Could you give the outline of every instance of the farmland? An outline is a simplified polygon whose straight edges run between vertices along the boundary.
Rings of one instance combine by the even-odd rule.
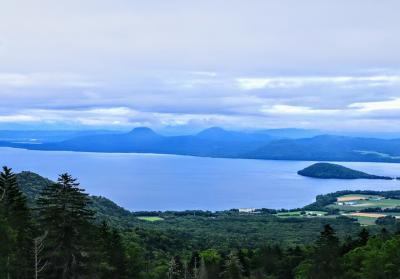
[[[337,202],[330,205],[328,207],[341,210],[340,211],[350,212],[357,211],[368,208],[379,208],[384,209],[391,208],[400,207],[400,199],[385,198],[381,196],[375,195],[346,195],[337,198]]]
[[[141,216],[136,218],[140,219],[139,220],[151,222],[161,221],[165,220],[163,218],[156,216]]]
[[[301,210],[281,211],[276,213],[275,216],[282,218],[336,218],[341,216],[350,218],[355,220],[360,224],[364,226],[375,225],[376,219],[387,217],[392,215],[392,219],[400,217],[400,197],[390,192],[382,192],[382,194],[373,191],[365,193],[361,191],[355,192],[344,191],[343,193],[341,192],[334,193],[319,197],[319,201],[315,203],[305,207]]]

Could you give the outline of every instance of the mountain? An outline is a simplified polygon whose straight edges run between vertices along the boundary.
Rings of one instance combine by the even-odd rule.
[[[247,153],[263,145],[269,141],[270,137],[263,134],[255,134],[227,131],[220,128],[214,128],[208,129],[196,135],[184,136],[163,136],[146,127],[138,127],[127,133],[105,134],[97,134],[77,137],[59,142],[45,143],[36,145],[20,143],[0,142],[0,146],[19,147],[36,150],[51,150],[74,151],[97,152],[124,152],[172,154],[217,157],[237,157],[242,153]]]
[[[360,161],[383,162],[400,162],[400,139],[393,139],[389,140],[369,138],[358,138],[339,136],[322,135],[311,138],[299,139],[289,139],[272,141],[257,149],[247,154],[241,154],[242,157],[257,159],[284,160],[326,161]]]
[[[115,131],[101,130],[85,130],[87,131],[79,130],[0,130],[0,141],[4,141],[22,143],[28,143],[33,144],[53,142],[57,142],[81,136],[101,134],[107,134],[116,133]]]
[[[322,132],[318,130],[309,129],[289,128],[282,128],[280,129],[268,129],[260,131],[259,132],[274,138],[277,139],[292,139],[309,138],[324,134]]]
[[[360,161],[383,162],[400,162],[400,139],[390,139],[368,138],[328,135],[321,135],[303,138],[279,138],[278,135],[286,137],[304,134],[310,135],[310,130],[283,129],[272,132],[268,130],[255,132],[248,132],[228,131],[218,127],[212,127],[194,135],[178,136],[163,136],[146,127],[138,127],[129,132],[94,134],[79,136],[56,142],[49,142],[34,144],[9,141],[0,141],[0,146],[40,150],[124,153],[152,153],[186,155],[210,157],[237,158],[283,160],[330,161]]]
[[[316,178],[329,179],[393,179],[389,177],[373,175],[369,174],[359,171],[348,168],[337,164],[325,163],[316,163],[301,170],[297,172],[299,175]]]
[[[198,138],[216,141],[246,141],[261,142],[265,142],[269,141],[274,138],[267,133],[261,132],[244,132],[230,131],[223,129],[219,127],[211,127],[200,132],[196,135]]]
[[[162,143],[163,137],[157,134],[149,128],[139,127],[127,133],[99,134],[75,137],[74,138],[54,143],[50,143],[32,146],[30,149],[47,150],[58,150],[75,151],[98,152],[154,152],[154,147]]]

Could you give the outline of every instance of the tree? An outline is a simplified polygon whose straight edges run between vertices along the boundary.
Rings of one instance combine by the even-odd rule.
[[[113,275],[107,278],[122,278],[125,276],[127,268],[126,267],[126,262],[127,260],[125,254],[125,249],[123,245],[121,237],[119,233],[116,229],[113,229],[110,234],[109,250],[108,252],[110,259],[110,263],[113,268]]]
[[[329,224],[324,226],[324,230],[322,231],[318,240],[317,241],[313,259],[313,266],[311,270],[311,274],[310,278],[320,278],[322,279],[337,278],[341,268],[339,258],[340,256],[339,241],[332,227]]]
[[[194,278],[203,279],[208,279],[208,274],[205,262],[203,258],[201,258],[200,263],[200,267],[198,271],[198,276]]]
[[[179,262],[179,258],[175,257],[173,257],[170,261],[168,265],[168,269],[167,278],[170,279],[181,279],[182,270],[181,267],[181,263]]]
[[[240,262],[239,258],[236,253],[232,252],[228,255],[228,256],[225,262],[223,274],[222,272],[222,278],[227,279],[241,279],[242,277],[243,268]]]
[[[11,262],[9,261],[13,259],[13,252],[16,246],[15,247],[16,238],[15,233],[5,220],[0,213],[0,270],[0,279],[7,278],[12,270]]]
[[[127,272],[126,264],[127,260],[125,253],[125,247],[123,246],[122,239],[119,233],[116,229],[111,229],[104,220],[98,229],[97,254],[96,263],[93,263],[98,267],[97,269],[101,278],[124,278]]]
[[[370,235],[369,236],[369,232],[366,228],[362,228],[362,229],[358,235],[359,239],[358,240],[359,246],[363,246],[366,245],[369,239]]]
[[[87,270],[87,259],[91,251],[90,242],[86,236],[91,227],[90,222],[93,216],[93,212],[88,208],[89,200],[83,189],[79,189],[79,183],[70,175],[66,173],[60,175],[56,184],[49,185],[42,191],[37,203],[38,207],[40,221],[42,228],[48,231],[46,245],[47,259],[49,264],[46,273],[47,277],[58,278],[76,278],[83,275]]]
[[[43,235],[36,237],[33,242],[34,244],[33,248],[34,262],[34,279],[38,279],[40,274],[44,271],[48,263],[48,262],[43,260],[42,255],[42,253],[44,249],[44,240],[46,239],[48,232],[46,231]]]
[[[31,262],[32,257],[31,254],[32,232],[33,228],[30,211],[27,205],[26,197],[19,189],[16,177],[11,168],[3,167],[3,170],[0,174],[0,189],[1,194],[0,209],[1,216],[4,216],[6,222],[15,233],[15,246],[13,250],[14,257],[9,256],[9,263],[12,268],[10,270],[10,274],[18,278],[29,278],[32,269]]]
[[[220,268],[222,260],[222,258],[218,251],[214,249],[208,249],[206,250],[201,252],[200,255],[203,260],[204,260],[206,269],[207,269],[207,275],[209,279],[212,279],[219,278],[220,273]]]

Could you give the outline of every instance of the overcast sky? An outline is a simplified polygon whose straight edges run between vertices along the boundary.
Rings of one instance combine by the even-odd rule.
[[[295,127],[351,131],[400,131],[400,1],[338,0],[221,1],[215,0],[188,1],[160,0],[135,1],[131,0],[39,0],[0,0],[0,127],[71,128],[131,128],[135,126],[148,126],[158,129],[165,126],[187,129],[198,129],[211,126],[219,126],[234,129]]]

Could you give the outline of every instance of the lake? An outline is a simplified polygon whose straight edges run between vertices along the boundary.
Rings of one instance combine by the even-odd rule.
[[[0,148],[0,163],[13,168],[16,173],[25,170],[33,171],[54,181],[59,173],[68,172],[76,177],[89,194],[105,196],[125,208],[132,210],[181,210],[190,209],[219,210],[248,207],[263,208],[290,208],[301,207],[314,201],[316,195],[341,190],[369,189],[374,190],[389,190],[400,189],[400,181],[376,180],[323,180],[299,176],[295,172],[315,162],[207,158],[172,155],[146,154],[120,154],[53,151],[36,151],[8,148]],[[347,162],[342,165],[377,175],[400,176],[400,164],[385,163]]]

